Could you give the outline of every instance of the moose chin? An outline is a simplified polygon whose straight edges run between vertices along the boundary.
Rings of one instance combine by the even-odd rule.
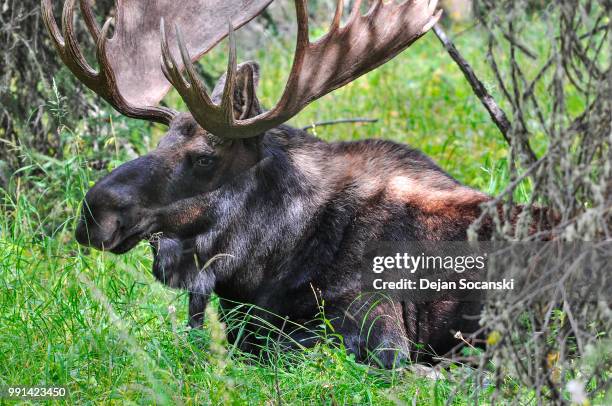
[[[328,33],[315,42],[309,42],[307,0],[295,0],[298,29],[293,67],[280,102],[270,110],[262,109],[256,95],[260,68],[253,62],[237,64],[233,30],[259,14],[271,0],[212,2],[220,9],[197,10],[201,1],[183,1],[179,10],[172,1],[144,1],[120,2],[113,38],[108,38],[109,22],[100,30],[87,0],[80,1],[81,13],[97,45],[98,71],[89,66],[77,46],[72,25],[75,1],[66,1],[62,31],[55,23],[50,0],[42,0],[44,20],[62,60],[80,80],[125,115],[166,124],[170,128],[154,151],[118,167],[87,192],[76,237],[81,244],[122,255],[143,240],[150,240],[154,256],[153,274],[164,284],[189,291],[189,325],[200,328],[210,294],[218,295],[224,315],[244,304],[254,305],[254,315],[282,332],[287,347],[309,347],[318,341],[302,327],[319,318],[321,302],[335,332],[342,336],[345,347],[363,361],[377,360],[387,368],[402,360],[427,360],[414,343],[423,344],[430,354],[444,354],[458,343],[453,335],[460,330],[465,336],[477,330],[480,303],[442,300],[420,303],[405,301],[375,301],[361,294],[360,275],[366,245],[373,241],[466,241],[468,227],[481,213],[480,205],[491,198],[459,183],[421,153],[407,146],[380,140],[329,143],[283,124],[311,102],[390,60],[424,34],[440,19],[434,1],[376,2],[364,16],[356,5],[343,26],[341,0]],[[197,75],[192,62],[229,34],[229,67],[209,96]],[[230,331],[229,338],[246,350],[258,351],[261,323],[251,323],[240,339]],[[172,84],[191,112],[182,114],[158,104]],[[487,239],[490,227],[484,226],[481,237]],[[166,34],[168,25],[177,28]]]

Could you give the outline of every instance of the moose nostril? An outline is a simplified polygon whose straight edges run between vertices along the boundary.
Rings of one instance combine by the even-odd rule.
[[[112,248],[125,232],[127,224],[119,213],[99,210],[94,213],[93,211],[83,212],[75,233],[77,241],[83,245],[92,246],[99,249],[108,249]]]

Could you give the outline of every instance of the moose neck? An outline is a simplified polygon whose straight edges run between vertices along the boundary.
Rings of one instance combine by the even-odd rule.
[[[164,274],[164,281],[172,286],[188,287],[193,281],[178,281],[184,277],[191,278],[191,272],[182,268],[191,266],[195,254],[200,268],[215,255],[219,255],[212,266],[217,280],[232,275],[236,270],[249,266],[258,261],[270,263],[291,253],[303,237],[321,207],[329,200],[335,176],[320,165],[329,148],[328,144],[297,130],[283,126],[268,133],[262,141],[260,152],[262,157],[257,164],[228,184],[210,193],[182,200],[163,210],[157,216],[159,225],[165,232],[156,250],[156,268],[163,267],[163,271],[154,269],[155,274]],[[168,274],[174,274],[178,279],[170,282]]]

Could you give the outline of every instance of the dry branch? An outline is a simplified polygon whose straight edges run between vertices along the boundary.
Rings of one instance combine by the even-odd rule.
[[[374,123],[378,121],[378,119],[364,118],[353,118],[349,119],[341,119],[317,122],[305,127],[300,128],[305,131],[311,130],[317,127],[348,123]]]

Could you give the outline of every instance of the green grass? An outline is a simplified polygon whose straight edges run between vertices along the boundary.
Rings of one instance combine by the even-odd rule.
[[[450,379],[434,381],[409,372],[380,371],[357,363],[342,347],[324,344],[305,352],[282,354],[272,351],[271,361],[255,360],[226,344],[222,328],[211,306],[204,331],[187,331],[186,294],[159,285],[151,274],[151,255],[145,243],[122,257],[79,248],[72,236],[81,198],[94,180],[105,173],[88,170],[84,161],[102,156],[109,159],[108,170],[129,158],[125,148],[116,143],[121,138],[139,154],[154,146],[164,129],[113,115],[113,125],[104,125],[99,134],[85,134],[80,129],[61,128],[68,159],[60,161],[19,150],[31,165],[21,169],[21,179],[14,178],[3,200],[0,228],[0,384],[68,386],[72,402],[97,404],[109,402],[147,404],[257,403],[323,404],[393,404],[397,403],[442,404],[457,389],[456,404],[473,403]],[[488,193],[500,192],[508,181],[505,159],[508,147],[455,66],[431,33],[390,63],[313,104],[291,121],[300,127],[328,119],[360,117],[378,118],[377,124],[340,125],[316,128],[317,135],[327,140],[348,140],[378,137],[407,143],[433,157],[444,169],[463,182]],[[291,47],[274,41],[265,51],[249,56],[258,58],[262,66],[261,100],[267,107],[276,103],[290,67]],[[476,30],[459,37],[457,44],[498,97],[484,64],[481,36]],[[226,61],[224,46],[204,61],[204,68],[220,74]],[[471,368],[458,366],[444,372],[449,377],[470,375]],[[68,107],[58,95],[54,113]],[[168,98],[170,104],[181,105],[175,93]],[[99,139],[97,152],[91,148],[94,138]],[[481,401],[491,391],[481,388]]]

